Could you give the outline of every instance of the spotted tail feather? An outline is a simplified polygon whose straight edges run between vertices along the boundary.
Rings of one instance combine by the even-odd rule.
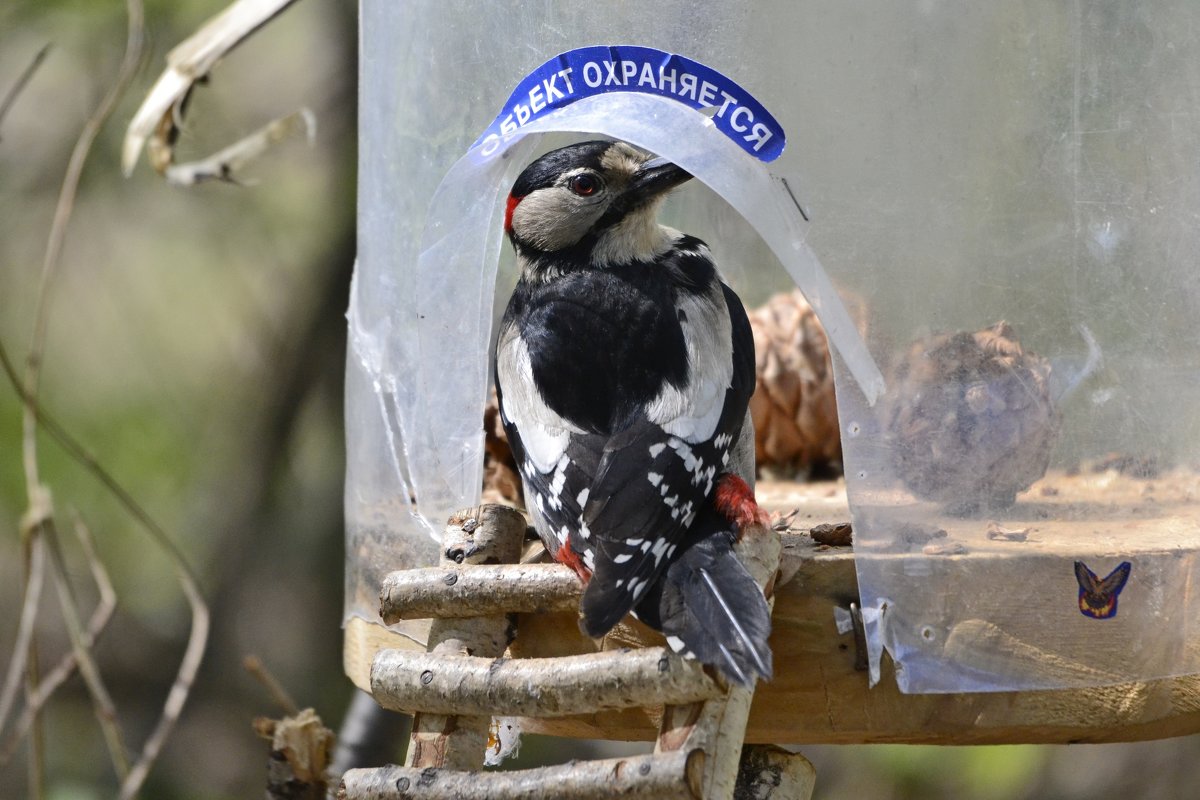
[[[733,531],[719,530],[691,546],[670,565],[663,580],[637,606],[637,616],[648,624],[662,631],[673,650],[718,668],[731,682],[744,686],[752,686],[756,678],[770,679],[772,675],[772,655],[767,642],[771,626],[769,608],[761,591],[732,551]]]

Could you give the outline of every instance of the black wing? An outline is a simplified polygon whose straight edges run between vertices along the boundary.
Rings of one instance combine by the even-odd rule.
[[[685,545],[696,516],[710,500],[718,476],[729,469],[730,450],[740,433],[755,379],[753,339],[746,313],[735,293],[721,285],[731,325],[733,370],[716,429],[703,441],[690,441],[670,434],[661,426],[642,418],[607,443],[582,516],[594,551],[594,573],[581,601],[585,632],[592,636],[602,635],[632,609],[673,559],[678,549]]]

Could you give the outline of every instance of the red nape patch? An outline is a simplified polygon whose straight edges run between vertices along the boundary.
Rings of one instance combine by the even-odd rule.
[[[554,555],[555,560],[571,568],[585,585],[590,581],[591,573],[582,562],[579,555],[571,548],[569,544],[565,544],[560,547]]]
[[[726,473],[719,478],[714,496],[717,509],[730,521],[737,524],[739,535],[748,527],[756,523],[765,526],[770,526],[769,515],[758,506],[753,491],[742,478],[732,473]]]
[[[512,230],[512,217],[516,207],[523,198],[510,195],[507,200],[506,207],[504,225],[504,231],[509,234]]]

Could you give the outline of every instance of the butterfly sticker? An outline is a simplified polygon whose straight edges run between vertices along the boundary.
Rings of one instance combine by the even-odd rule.
[[[1081,561],[1074,561],[1074,570],[1079,586],[1078,603],[1080,612],[1085,616],[1096,619],[1109,619],[1116,616],[1118,597],[1130,576],[1132,565],[1127,561],[1121,563],[1102,580]]]

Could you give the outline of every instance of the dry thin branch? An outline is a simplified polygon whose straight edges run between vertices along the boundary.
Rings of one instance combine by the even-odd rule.
[[[127,34],[124,55],[116,78],[84,125],[74,146],[60,190],[44,256],[32,336],[21,393],[23,401],[23,459],[30,511],[48,504],[48,494],[40,482],[37,451],[37,406],[40,372],[48,325],[50,304],[61,255],[83,168],[97,135],[131,81],[140,58],[143,26],[143,11],[140,0],[127,0]],[[89,690],[100,691],[93,696],[98,705],[98,715],[118,774],[123,777],[127,769],[122,746],[115,728],[115,712],[97,680],[88,679]],[[26,658],[26,697],[29,706],[37,694],[39,680],[35,651],[31,650]],[[30,750],[32,781],[40,796],[41,743],[35,729]],[[42,508],[39,521],[27,531],[34,538],[44,535],[51,523],[51,511]],[[80,649],[77,611],[72,606],[72,644],[78,660]],[[52,560],[57,560],[56,543],[50,545]]]
[[[51,43],[46,43],[35,55],[28,66],[24,69],[0,103],[0,125],[9,111],[36,71],[40,66],[51,47]]]
[[[407,619],[468,617],[504,613],[535,613],[568,612],[577,610],[583,588],[578,577],[570,568],[560,564],[500,564],[488,565],[432,567],[394,572],[385,577],[381,594],[381,618],[388,625]]]
[[[91,533],[83,522],[78,517],[75,521],[74,529],[88,562],[99,593],[99,600],[82,638],[87,647],[92,647],[112,617],[116,604],[116,594],[107,572],[97,554]],[[35,716],[58,688],[75,670],[76,660],[74,651],[66,653],[54,668],[42,676],[36,693],[29,701],[10,736],[0,747],[0,766],[6,763],[30,727]]]
[[[31,403],[39,425],[77,462],[111,493],[122,507],[137,521],[171,561],[191,611],[192,623],[186,647],[158,724],[144,746],[138,761],[133,766],[122,790],[122,798],[131,797],[138,790],[178,718],[199,668],[206,647],[210,623],[208,608],[199,590],[199,583],[177,545],[137,502],[61,424],[25,394],[14,366],[0,342],[0,366],[24,402]]]
[[[252,655],[248,655],[243,660],[243,668],[262,684],[270,696],[283,710],[286,716],[293,717],[299,714],[300,710],[294,700],[283,686],[267,668],[259,657]]]
[[[191,609],[192,621],[188,642],[161,717],[122,784],[120,798],[129,798],[137,793],[178,718],[200,665],[208,638],[209,614],[196,580],[178,548],[123,487],[118,484],[81,445],[43,411],[38,400],[38,380],[47,326],[51,291],[84,163],[100,128],[127,87],[139,61],[143,26],[141,0],[127,0],[128,26],[126,49],[118,77],[82,130],[71,157],[56,208],[44,260],[33,341],[27,361],[25,380],[21,380],[6,352],[0,346],[0,361],[24,405],[24,457],[31,510],[46,493],[39,480],[36,450],[36,427],[41,426],[77,461],[96,477],[143,527],[170,558]],[[27,696],[31,702],[37,693],[37,676],[32,659],[27,657]],[[36,761],[41,758],[35,735],[30,757]],[[38,782],[40,770],[35,768],[33,784]]]
[[[121,787],[119,798],[125,800],[133,797],[140,789],[179,717],[185,704],[202,661],[207,642],[210,622],[208,608],[186,561],[172,556],[177,575],[190,607],[192,615],[192,626],[186,648],[158,722],[154,730],[143,746],[141,754]],[[170,541],[159,528],[154,538],[161,544]],[[173,543],[168,551],[174,551]]]
[[[52,415],[33,398],[24,391],[14,365],[5,347],[0,341],[0,367],[14,388],[23,403],[31,404],[38,424],[69,456],[91,474],[146,531],[158,546],[164,550],[177,569],[181,569],[186,575],[188,584],[198,588],[198,581],[188,566],[183,553],[163,529],[119,482],[106,471],[96,457],[89,451]]]
[[[10,660],[3,689],[0,693],[0,733],[4,727],[26,670],[26,663],[31,647],[44,579],[44,545],[39,539],[29,542],[26,561],[24,591],[21,607],[21,614],[12,656]],[[0,754],[0,766],[8,759]]]
[[[110,756],[119,779],[124,780],[129,771],[128,757],[125,750],[118,720],[116,707],[103,681],[99,668],[92,655],[85,631],[79,618],[78,607],[58,538],[56,526],[52,517],[41,522],[39,536],[46,542],[61,610],[71,643],[74,659],[92,699],[97,720],[103,733]]]
[[[24,429],[25,439],[25,469],[30,492],[39,483],[36,451],[34,409],[38,395],[40,371],[49,319],[49,309],[53,296],[53,285],[58,273],[61,254],[74,206],[83,169],[97,135],[132,81],[141,57],[143,38],[143,9],[141,0],[126,0],[127,16],[127,34],[125,50],[116,78],[85,123],[73,149],[61,187],[44,254],[32,340],[27,358],[24,392],[27,397]]]
[[[174,48],[167,56],[168,67],[152,88],[128,127],[122,151],[122,166],[126,176],[131,174],[143,145],[149,140],[149,156],[154,169],[164,174],[174,159],[174,143],[178,135],[178,120],[182,118],[182,106],[196,82],[206,77],[223,56],[296,0],[237,0],[190,37]]]
[[[375,658],[372,669],[372,692],[381,705],[399,711],[417,710],[446,715],[480,715],[549,717],[588,713],[603,709],[634,708],[701,701],[721,695],[722,690],[697,661],[686,659],[661,646],[630,650],[614,650],[582,655],[540,659],[501,659],[456,655],[437,656],[398,650],[382,650]]]
[[[108,573],[96,550],[94,538],[84,521],[76,515],[73,528],[88,564],[99,595],[98,601],[84,634],[84,640],[88,647],[92,646],[106,627],[111,618],[116,606],[116,593]],[[56,681],[60,683],[66,679],[74,668],[72,656],[68,653],[51,672],[43,676],[43,683],[48,685]],[[61,672],[62,678],[56,677]]]
[[[204,159],[183,164],[169,164],[164,173],[168,183],[179,186],[191,186],[208,181],[238,182],[235,176],[245,165],[262,155],[271,147],[292,136],[303,134],[311,145],[314,141],[316,132],[316,116],[309,110],[304,108],[284,117],[274,120],[253,133]]]
[[[433,768],[389,767],[371,770],[350,770],[344,775],[338,794],[339,800],[393,800],[413,798],[468,800],[592,800],[599,797],[620,797],[629,800],[664,800],[701,797],[700,782],[705,756],[701,749],[656,755],[644,755],[593,761],[573,761],[563,765],[506,772],[459,772]]]

